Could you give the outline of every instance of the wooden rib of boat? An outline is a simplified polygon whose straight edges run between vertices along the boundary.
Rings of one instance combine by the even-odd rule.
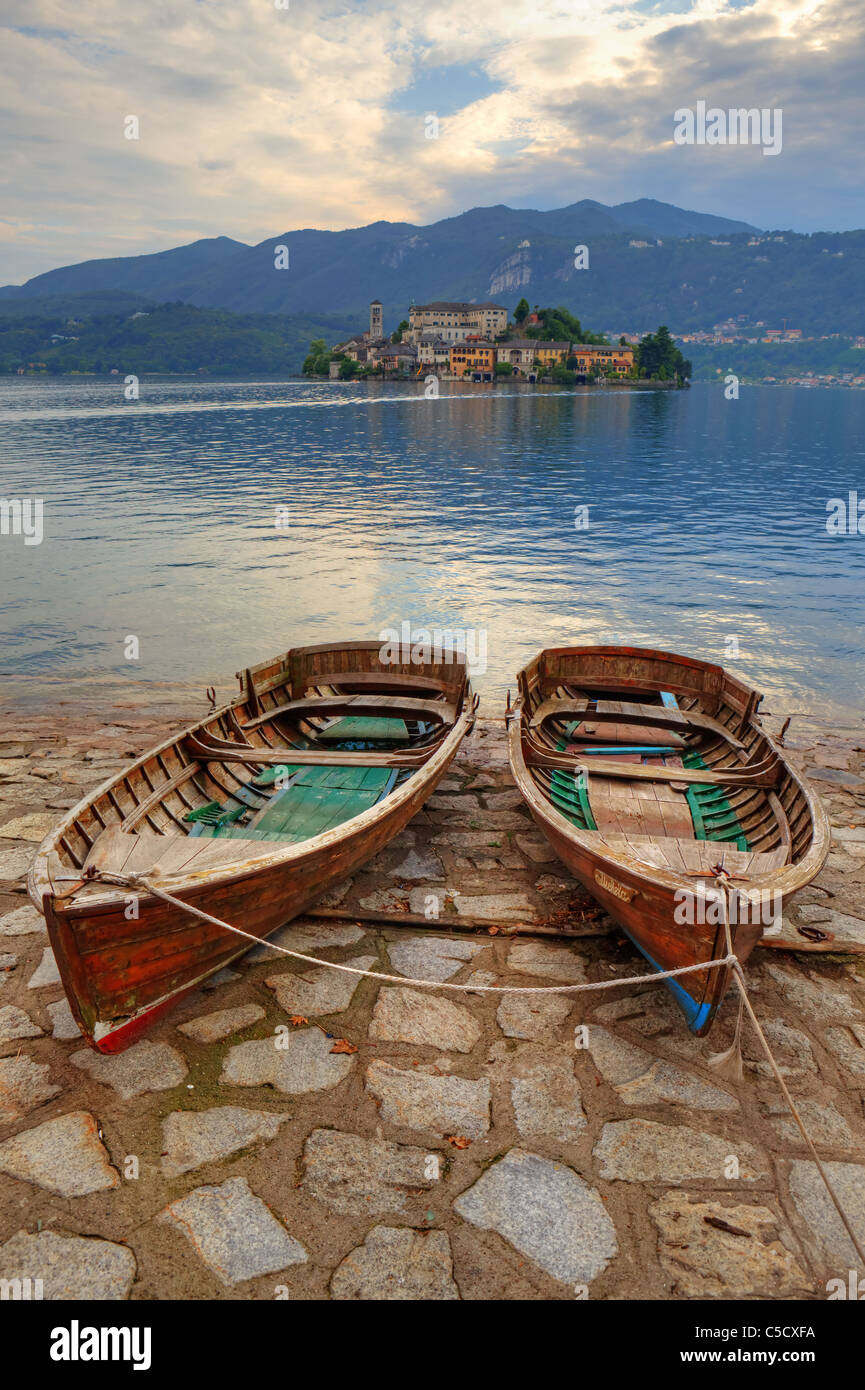
[[[535,821],[571,872],[616,920],[647,959],[664,971],[724,958],[728,953],[718,866],[730,876],[730,927],[734,953],[743,964],[771,918],[776,918],[788,896],[814,879],[826,860],[830,841],[828,821],[819,799],[759,724],[760,694],[720,666],[665,652],[608,646],[545,649],[518,674],[519,698],[507,717],[509,755],[513,776]],[[731,980],[729,968],[699,971],[667,982],[694,1033],[707,1033]]]
[[[73,808],[41,845],[29,875],[28,892],[46,919],[52,945],[74,1016],[88,1041],[103,1053],[121,1051],[177,999],[251,947],[249,942],[128,883],[129,875],[143,875],[156,887],[263,940],[375,855],[404,827],[434,790],[473,724],[477,705],[460,652],[436,663],[382,662],[377,641],[297,648],[239,674],[240,696],[140,758]]]

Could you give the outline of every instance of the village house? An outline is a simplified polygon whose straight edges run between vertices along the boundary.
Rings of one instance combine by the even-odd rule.
[[[588,345],[574,344],[569,355],[576,359],[575,370],[578,376],[588,376],[594,366],[595,370],[613,371],[616,375],[625,376],[631,373],[634,361],[634,349],[629,346]]]
[[[450,347],[450,373],[456,377],[461,377],[468,373],[479,373],[484,377],[493,378],[496,359],[496,348],[494,344],[479,340],[471,340]]]
[[[406,340],[415,344],[421,335],[432,333],[449,343],[465,341],[471,335],[492,339],[506,331],[508,314],[505,307],[489,302],[474,304],[467,302],[436,301],[423,305],[412,305],[409,312],[409,328],[405,334]]]
[[[565,342],[534,340],[535,356],[540,363],[542,368],[548,368],[556,364],[565,362],[571,351],[571,343]]]
[[[450,361],[450,346],[442,339],[434,334],[423,334],[418,337],[416,344],[418,364],[426,366],[443,371],[448,369]]]
[[[534,365],[538,340],[530,339],[511,339],[497,346],[497,362],[510,363],[516,374],[526,374],[532,370]]]
[[[385,372],[397,372],[403,375],[416,373],[418,365],[416,348],[411,344],[401,342],[396,344],[387,344],[381,347],[378,353],[378,359]]]

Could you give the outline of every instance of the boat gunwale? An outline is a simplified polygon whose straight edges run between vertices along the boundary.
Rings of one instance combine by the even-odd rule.
[[[311,858],[399,811],[437,772],[451,760],[474,723],[474,697],[467,673],[461,686],[461,710],[447,734],[413,770],[413,775],[378,803],[345,822],[297,844],[274,844],[272,850],[249,858],[187,873],[168,873],[158,884],[174,894],[204,886],[224,886],[269,870],[278,865]],[[151,760],[171,750],[178,749],[188,735],[206,727],[247,702],[242,695],[209,712],[205,717],[151,748],[82,798],[40,843],[28,872],[27,889],[31,902],[42,913],[45,893],[56,895],[55,910],[73,918],[77,909],[88,914],[114,912],[127,890],[114,887],[102,894],[92,893],[78,903],[58,897],[50,866],[50,855],[58,853],[58,843],[79,817],[103,796]],[[207,761],[220,763],[219,757]],[[336,650],[332,645],[321,650]],[[248,761],[255,764],[254,755]]]

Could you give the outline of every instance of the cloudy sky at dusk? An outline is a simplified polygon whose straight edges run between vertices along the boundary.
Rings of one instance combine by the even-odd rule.
[[[383,219],[425,223],[486,203],[552,209],[587,197],[610,203],[649,197],[770,227],[805,230],[865,227],[861,122],[865,9],[858,0],[507,0],[476,7],[461,0],[435,0],[414,7],[403,0],[292,0],[280,10],[272,0],[101,0],[3,0],[0,57],[3,74],[0,227],[0,283],[17,282],[47,269],[93,257],[146,253],[221,233],[251,243],[301,227],[344,228]],[[783,109],[783,150],[772,159],[755,147],[675,145],[673,112],[703,99],[711,106]],[[139,117],[140,140],[124,139],[124,119]],[[439,138],[425,138],[425,117],[439,119]]]

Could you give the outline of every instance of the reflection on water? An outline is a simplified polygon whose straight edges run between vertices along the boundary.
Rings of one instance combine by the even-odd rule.
[[[0,537],[0,672],[80,679],[113,672],[136,680],[215,679],[294,643],[373,635],[408,620],[416,626],[486,630],[488,667],[476,684],[497,700],[520,664],[542,645],[610,640],[682,650],[736,667],[790,707],[855,708],[865,697],[863,642],[865,537],[826,534],[826,501],[857,487],[865,498],[865,395],[853,392],[747,388],[731,403],[718,385],[684,393],[599,391],[564,392],[454,385],[428,401],[420,384],[143,382],[140,402],[124,403],[122,380],[0,381],[0,497],[44,497],[44,542],[27,548],[19,536]],[[126,636],[140,638],[140,660],[124,660]],[[579,530],[577,508],[588,506],[588,527]]]

